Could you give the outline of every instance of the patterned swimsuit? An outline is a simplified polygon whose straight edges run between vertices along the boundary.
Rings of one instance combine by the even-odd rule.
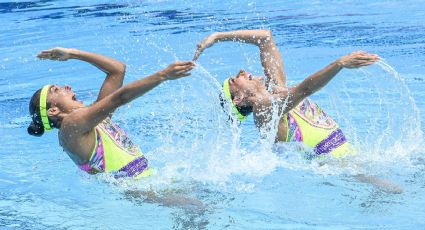
[[[305,99],[294,108],[289,113],[285,114],[283,118],[287,126],[287,133],[286,142],[302,142],[308,146],[312,147],[316,156],[330,153],[336,157],[340,157],[344,155],[348,152],[348,143],[343,133],[336,122],[328,115],[315,103],[310,99]]]
[[[135,177],[144,174],[148,171],[148,162],[138,147],[129,139],[124,130],[112,122],[110,118],[107,118],[95,127],[96,143],[89,161],[79,166],[83,170],[89,173],[108,172],[114,172],[116,177]]]

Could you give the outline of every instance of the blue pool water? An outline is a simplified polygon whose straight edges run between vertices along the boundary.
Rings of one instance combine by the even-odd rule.
[[[422,0],[394,1],[241,1],[171,1],[163,0],[131,1],[23,1],[11,2],[2,0],[0,4],[0,229],[421,229],[425,228],[425,161],[423,143],[425,64],[425,12]],[[218,44],[205,51],[191,77],[166,83],[117,111],[114,118],[141,148],[158,171],[158,175],[141,181],[117,181],[104,175],[90,176],[78,170],[58,144],[56,131],[37,138],[28,135],[26,129],[30,121],[27,102],[35,90],[48,83],[70,84],[87,105],[95,99],[103,78],[102,73],[88,64],[73,60],[66,62],[38,61],[35,56],[41,50],[56,46],[73,47],[114,57],[127,63],[126,83],[148,75],[174,61],[191,59],[197,43],[211,32],[258,28],[271,29],[284,59],[289,84],[293,85],[341,56],[356,50],[378,53],[385,61],[360,70],[344,70],[324,89],[312,97],[336,120],[359,151],[357,155],[344,162],[337,162],[319,167],[319,162],[308,162],[289,144],[273,145],[269,138],[260,142],[258,132],[251,118],[239,127],[229,125],[216,97],[222,80],[243,68],[260,75],[259,52],[255,47],[232,43]],[[136,191],[151,191],[172,196],[199,200],[204,206],[191,205],[169,206],[145,201]],[[359,173],[386,179],[403,187],[404,193],[394,194],[352,178]]]

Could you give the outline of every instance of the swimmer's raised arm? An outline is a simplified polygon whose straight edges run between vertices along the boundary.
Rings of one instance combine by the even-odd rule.
[[[281,56],[272,36],[272,32],[269,30],[238,30],[236,31],[222,32],[218,32],[214,33],[207,37],[198,44],[193,60],[196,61],[201,54],[206,48],[210,47],[216,43],[222,41],[230,41],[247,43],[257,45],[260,49],[260,55],[261,61],[266,77],[265,83],[267,88],[271,80],[275,86],[286,87],[286,76],[284,70],[284,65]]]
[[[120,88],[111,94],[89,106],[73,111],[62,120],[61,130],[70,129],[68,133],[79,134],[84,134],[90,131],[117,108],[141,96],[160,84],[161,83],[167,80],[173,80],[190,75],[189,71],[194,68],[194,62],[177,62],[170,65],[165,69],[145,78],[130,83]]]
[[[284,113],[288,112],[300,102],[307,97],[311,95],[319,90],[327,84],[337,75],[342,68],[359,68],[365,66],[370,65],[374,63],[380,59],[378,55],[369,53],[362,51],[357,51],[345,56],[340,58],[323,69],[313,74],[302,81],[301,83],[285,92],[281,93],[278,97],[282,100],[287,102],[286,106],[284,109]]]
[[[112,58],[101,55],[80,50],[72,48],[67,48],[58,47],[43,51],[36,56],[41,59],[46,59],[64,61],[71,59],[75,59],[87,62],[95,66],[107,74],[107,75],[103,83],[96,101],[98,101],[117,90],[122,86],[126,68],[125,64]]]

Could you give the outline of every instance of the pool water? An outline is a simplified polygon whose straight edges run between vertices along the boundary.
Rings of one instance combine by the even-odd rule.
[[[423,229],[425,225],[425,168],[423,128],[424,112],[425,31],[423,1],[313,1],[170,1],[164,0],[130,1],[44,1],[0,1],[0,131],[2,139],[0,153],[0,228],[5,229]],[[261,140],[252,118],[240,125],[230,124],[219,103],[218,94],[222,80],[244,68],[257,75],[263,74],[256,46],[233,43],[216,44],[204,52],[191,76],[177,81],[166,82],[142,97],[116,111],[113,119],[122,126],[143,151],[159,174],[141,181],[117,180],[106,175],[88,175],[78,169],[58,144],[56,130],[38,138],[29,136],[26,129],[29,124],[28,103],[34,91],[47,84],[71,85],[86,105],[94,101],[104,77],[94,66],[78,61],[57,62],[36,60],[36,54],[41,50],[57,46],[73,47],[110,56],[127,63],[126,83],[148,76],[177,60],[191,60],[199,40],[213,32],[257,28],[271,29],[284,60],[289,85],[293,85],[340,57],[358,49],[379,54],[384,60],[374,65],[356,70],[343,70],[332,82],[311,98],[337,121],[357,150],[356,155],[344,160],[334,160],[322,166],[321,161],[307,161],[293,144],[273,144],[273,135]],[[404,193],[396,193],[355,179],[357,174],[371,175],[402,187]],[[176,205],[148,200],[146,194],[152,192],[182,203]]]

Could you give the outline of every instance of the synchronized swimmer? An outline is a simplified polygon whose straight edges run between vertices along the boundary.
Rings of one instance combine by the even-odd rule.
[[[301,142],[313,149],[313,154],[307,157],[312,158],[329,154],[336,157],[342,157],[354,151],[336,122],[315,103],[307,97],[318,91],[337,75],[342,68],[358,68],[372,64],[379,60],[379,56],[362,51],[358,51],[342,57],[310,76],[294,87],[288,88],[286,84],[286,76],[284,68],[284,64],[271,32],[267,30],[239,30],[235,31],[214,33],[202,40],[199,44],[193,60],[196,61],[204,50],[218,42],[231,41],[253,44],[259,47],[261,62],[266,78],[260,77],[255,77],[249,72],[241,70],[234,76],[226,79],[223,83],[223,94],[222,98],[230,103],[234,116],[240,121],[245,120],[248,115],[253,113],[256,126],[260,128],[267,127],[272,119],[275,109],[279,109],[277,114],[282,114],[278,126],[276,141],[283,142]],[[273,105],[273,101],[278,102],[277,107]]]
[[[97,100],[91,106],[85,106],[82,102],[77,100],[76,95],[69,86],[47,85],[36,91],[32,97],[29,106],[32,122],[28,128],[29,135],[40,136],[45,132],[55,128],[59,130],[58,135],[60,144],[74,162],[83,170],[91,174],[104,172],[113,173],[115,177],[143,177],[152,174],[152,169],[148,167],[148,162],[138,147],[129,139],[124,130],[111,121],[114,110],[123,105],[143,95],[163,82],[169,80],[175,80],[189,75],[194,66],[194,62],[177,62],[150,76],[122,86],[126,67],[124,63],[104,56],[75,49],[55,48],[43,51],[37,56],[41,59],[45,59],[65,61],[71,59],[78,59],[92,64],[107,74],[99,93]]]
[[[253,44],[259,47],[262,66],[266,77],[255,77],[243,69],[223,82],[222,103],[230,103],[235,119],[243,120],[253,112],[256,125],[261,129],[271,121],[276,108],[281,116],[275,141],[293,141],[302,142],[314,149],[314,157],[328,154],[338,157],[343,156],[349,152],[350,146],[336,122],[308,97],[326,85],[342,68],[358,68],[372,64],[379,60],[378,55],[360,51],[344,56],[333,62],[323,69],[313,74],[294,87],[287,88],[283,61],[270,31],[266,30],[241,30],[236,31],[214,33],[199,43],[193,61],[177,62],[152,75],[123,86],[123,81],[125,74],[125,64],[108,57],[75,49],[57,47],[43,51],[37,56],[41,59],[65,61],[71,59],[81,60],[92,64],[107,74],[96,101],[91,106],[86,106],[77,99],[76,95],[69,86],[47,85],[36,91],[32,97],[29,106],[32,122],[28,128],[28,133],[35,136],[40,136],[47,130],[58,129],[59,143],[79,168],[91,174],[106,172],[111,173],[116,177],[142,177],[151,175],[153,171],[139,148],[130,140],[122,128],[112,122],[111,118],[115,109],[143,95],[165,81],[178,79],[190,75],[190,71],[195,67],[194,63],[205,49],[220,41],[235,41]],[[277,108],[272,105],[272,101],[279,101]]]

